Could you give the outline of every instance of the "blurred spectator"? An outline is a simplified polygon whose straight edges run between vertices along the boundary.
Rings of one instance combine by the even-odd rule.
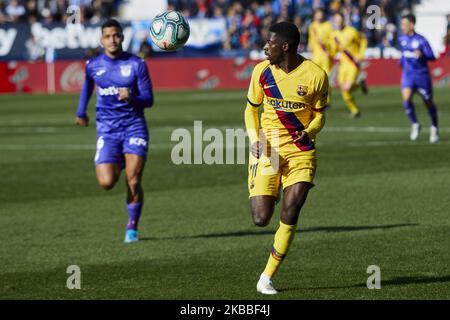
[[[153,54],[153,50],[151,44],[150,45],[147,39],[145,39],[141,44],[138,54],[138,56],[144,59],[151,57]]]
[[[448,14],[447,17],[447,31],[446,36],[445,36],[443,41],[444,46],[444,50],[441,55],[441,57],[443,57],[450,56],[450,14]]]
[[[405,10],[410,10],[415,0],[401,0],[397,1],[391,0],[254,0],[248,1],[226,0],[175,0],[170,2],[173,10],[186,10],[182,12],[192,18],[203,16],[217,17],[224,16],[227,22],[227,38],[224,44],[224,49],[253,48],[262,48],[267,37],[267,30],[273,23],[281,21],[291,21],[299,27],[304,43],[299,45],[302,49],[307,40],[307,28],[311,22],[313,10],[322,6],[329,17],[339,11],[343,13],[348,24],[365,33],[371,46],[377,46],[381,48],[396,45],[400,13]],[[366,26],[367,16],[367,8],[374,3],[380,7],[381,17],[378,22],[377,28],[368,30]]]
[[[18,22],[23,19],[26,15],[26,10],[24,6],[20,4],[18,0],[10,0],[8,5],[6,7],[5,11],[8,18],[11,22]]]
[[[297,11],[297,15],[302,19],[300,20],[305,21],[309,20],[310,21],[313,14],[313,2],[310,0],[298,0]]]
[[[400,20],[400,16],[406,11],[410,11],[421,0],[168,0],[168,9],[180,11],[183,15],[189,18],[225,18],[227,28],[227,35],[223,45],[223,49],[261,49],[268,37],[268,28],[274,23],[280,21],[290,21],[298,26],[302,38],[299,49],[304,51],[307,41],[307,30],[312,18],[313,10],[320,7],[325,9],[328,19],[336,12],[342,12],[348,24],[353,26],[365,34],[368,39],[370,46],[382,48],[396,45]],[[27,21],[31,23],[38,21],[42,23],[67,22],[69,18],[73,19],[76,11],[76,21],[83,23],[100,23],[107,18],[117,16],[118,8],[123,0],[0,0],[0,24]],[[380,7],[381,16],[378,22],[377,28],[368,29],[366,25],[367,19],[367,8],[374,3]],[[147,49],[144,45],[141,51],[145,54]]]

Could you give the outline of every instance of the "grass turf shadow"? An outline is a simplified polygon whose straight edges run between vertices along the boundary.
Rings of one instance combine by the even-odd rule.
[[[391,279],[385,280],[381,279],[381,289],[385,286],[395,286],[416,284],[420,284],[441,283],[450,282],[450,274],[445,276],[434,277],[432,276],[414,276],[396,277]],[[292,291],[309,290],[319,290],[340,289],[363,288],[368,288],[366,283],[357,284],[348,286],[341,286],[319,287],[307,287],[285,288],[281,288],[277,291],[284,292]]]
[[[297,230],[297,233],[320,232],[329,232],[333,233],[344,232],[363,231],[368,230],[381,230],[397,228],[418,226],[420,224],[414,223],[409,223],[407,224],[394,224],[386,225],[364,226],[327,226],[307,228]],[[144,237],[140,238],[141,241],[158,240],[170,240],[187,239],[210,238],[233,237],[249,236],[262,235],[268,235],[276,233],[274,230],[253,231],[247,230],[249,231],[243,231],[224,233],[216,233],[195,235],[189,236],[167,237]]]

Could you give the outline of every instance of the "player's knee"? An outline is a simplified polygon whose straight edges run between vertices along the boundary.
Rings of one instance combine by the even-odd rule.
[[[140,179],[137,175],[135,176],[131,176],[127,178],[127,183],[129,187],[131,190],[135,190],[139,187],[140,183]]]
[[[429,109],[434,107],[434,104],[432,100],[428,99],[429,100],[424,99],[424,104],[425,104],[428,109],[429,107]]]
[[[269,219],[264,218],[260,216],[253,216],[253,222],[256,226],[260,227],[264,227],[268,225],[270,221]]]
[[[267,226],[269,224],[272,213],[270,210],[266,209],[252,209],[252,214],[253,222],[256,226],[263,227]]]
[[[104,190],[111,190],[114,186],[116,182],[117,181],[113,178],[103,178],[98,180],[99,186]]]

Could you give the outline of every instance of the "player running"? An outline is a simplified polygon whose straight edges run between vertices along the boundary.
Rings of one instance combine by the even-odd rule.
[[[248,93],[248,101],[245,113],[245,123],[251,146],[251,153],[249,157],[249,176],[248,185],[250,196],[252,218],[255,224],[262,227],[269,224],[281,187],[284,191],[279,228],[275,235],[273,247],[266,266],[257,283],[257,291],[266,294],[276,294],[272,281],[288,251],[295,234],[300,211],[313,184],[316,167],[315,137],[325,124],[324,108],[328,105],[328,78],[326,72],[315,63],[297,54],[297,49],[300,39],[299,31],[295,25],[287,22],[280,22],[270,27],[270,38],[264,48],[268,60],[261,62],[254,68]],[[263,104],[263,112],[261,118],[262,132],[259,136],[259,122],[258,109]],[[271,145],[265,151],[264,144]]]
[[[79,102],[76,118],[76,124],[80,126],[87,126],[89,122],[87,107],[95,85],[97,86],[96,122],[97,130],[97,148],[95,156],[96,174],[97,180],[101,188],[108,190],[112,189],[120,176],[121,170],[125,168],[127,187],[127,195],[126,204],[129,218],[124,243],[130,243],[138,241],[138,224],[142,209],[144,197],[141,181],[148,148],[149,135],[144,113],[144,108],[153,106],[152,85],[145,62],[141,59],[122,50],[122,43],[124,39],[122,26],[117,20],[109,19],[101,27],[101,43],[104,48],[103,54],[87,62],[85,71],[86,75]]]
[[[433,101],[432,82],[427,62],[435,60],[433,52],[427,40],[421,35],[415,32],[415,27],[416,19],[413,14],[409,14],[402,17],[401,24],[401,28],[403,35],[400,36],[399,41],[402,53],[400,64],[403,69],[402,80],[402,91],[403,105],[406,113],[412,124],[411,127],[410,139],[413,141],[418,140],[421,127],[416,117],[414,104],[412,99],[414,92],[418,92],[421,96],[428,110],[432,125],[431,126],[429,139],[430,143],[435,143],[439,141],[438,120],[437,108]]]
[[[344,16],[340,13],[336,13],[333,17],[334,24],[336,29],[333,32],[333,42],[334,47],[333,51],[342,53],[341,54],[338,76],[338,80],[343,99],[351,113],[352,118],[360,117],[360,112],[353,96],[353,92],[358,86],[357,82],[361,67],[361,63],[364,58],[365,51],[367,48],[367,40],[359,31],[352,27],[345,24]],[[367,89],[363,80],[360,84],[364,93],[367,93]]]
[[[331,50],[333,48],[331,44],[333,28],[332,24],[325,19],[325,12],[323,8],[319,8],[315,10],[313,17],[313,22],[310,24],[308,34],[308,45],[312,53],[312,58],[311,60],[317,64],[325,70],[329,77],[332,67],[332,61],[334,54]]]

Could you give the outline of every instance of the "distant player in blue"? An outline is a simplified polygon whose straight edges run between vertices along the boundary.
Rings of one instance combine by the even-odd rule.
[[[96,176],[100,187],[106,190],[113,188],[120,176],[121,170],[125,167],[128,194],[126,201],[129,218],[124,243],[138,242],[138,223],[141,213],[144,199],[141,180],[148,150],[149,135],[144,113],[144,108],[153,106],[152,85],[146,65],[142,59],[123,51],[122,44],[124,39],[122,26],[117,20],[111,19],[102,24],[102,32],[101,43],[104,48],[104,54],[87,61],[85,82],[81,93],[76,118],[76,124],[85,127],[90,123],[87,113],[87,106],[96,84],[97,100],[96,107],[97,147],[95,156]]]
[[[410,139],[414,141],[418,139],[421,127],[417,119],[412,99],[414,92],[418,92],[421,96],[428,109],[428,112],[431,118],[431,125],[429,142],[434,143],[439,142],[438,119],[437,108],[433,101],[432,81],[427,63],[436,59],[428,42],[424,37],[415,32],[415,27],[416,19],[414,15],[409,14],[402,17],[401,23],[401,27],[403,34],[399,39],[402,55],[400,62],[403,69],[402,80],[402,90],[403,104],[406,112],[412,124],[411,130]]]

